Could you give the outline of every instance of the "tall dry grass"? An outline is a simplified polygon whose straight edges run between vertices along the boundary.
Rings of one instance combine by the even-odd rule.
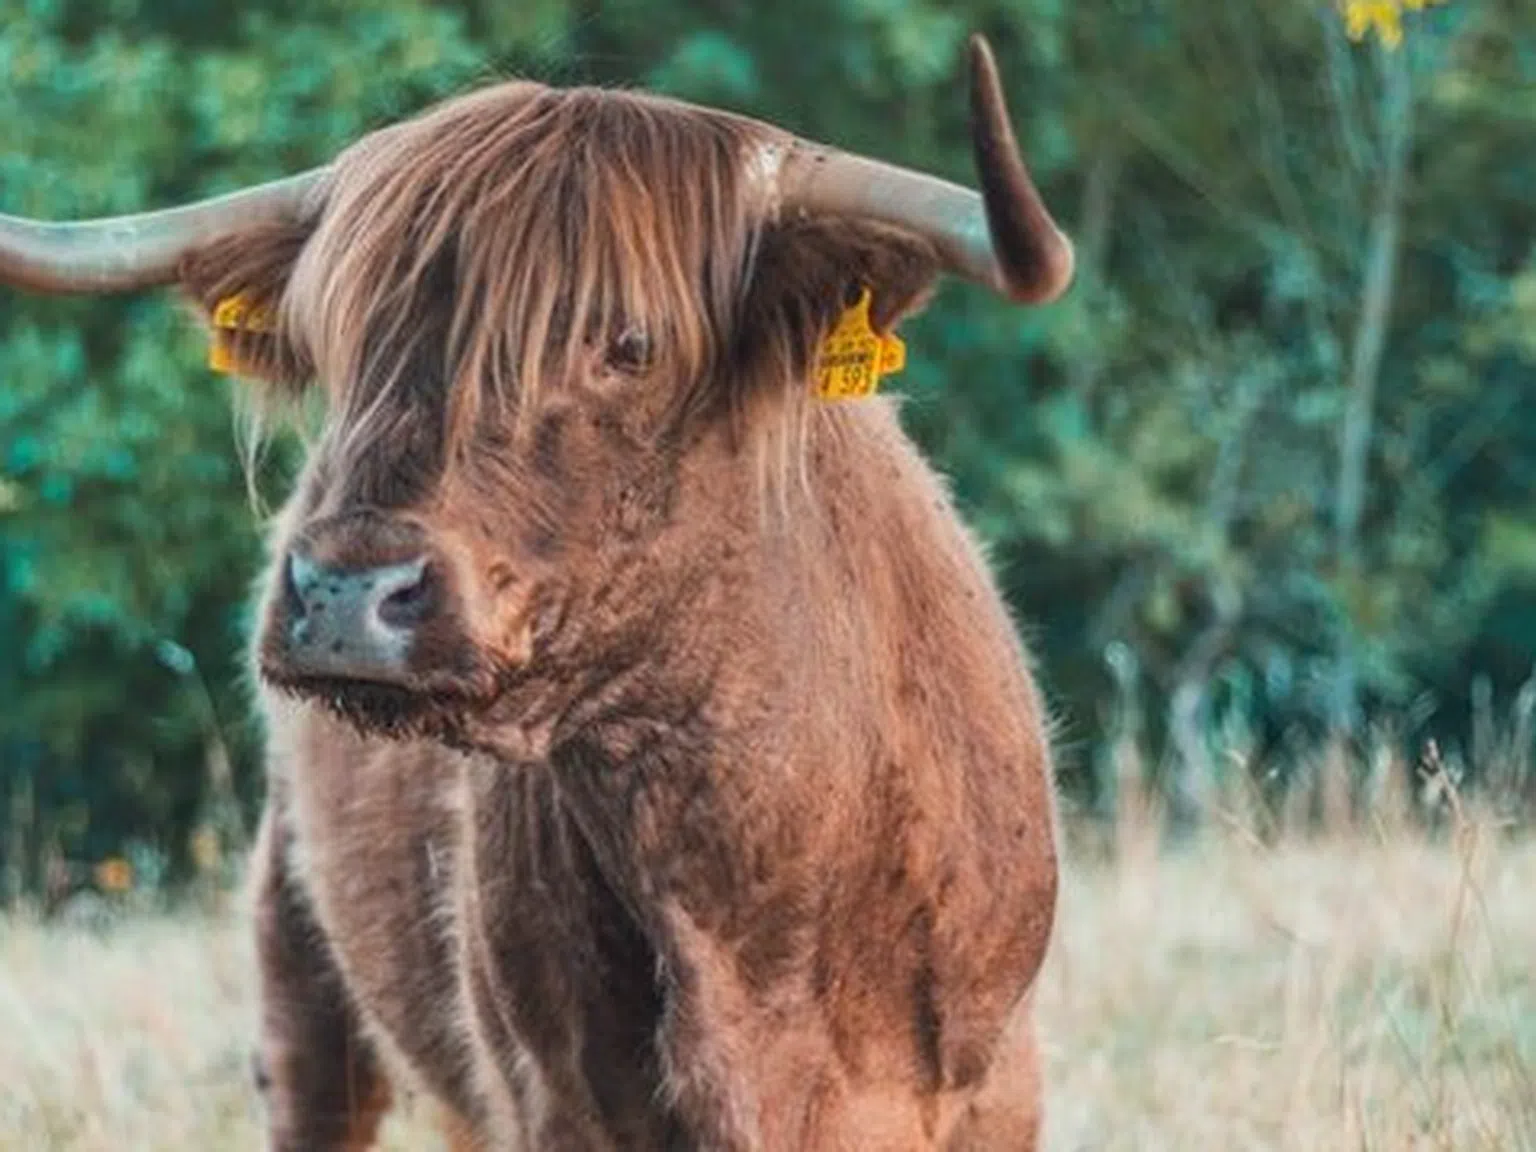
[[[1285,837],[1268,845],[1240,830],[1216,828],[1169,850],[1142,830],[1115,859],[1102,859],[1074,835],[1055,943],[1038,995],[1049,1077],[1048,1148],[1055,1149],[1536,1150],[1536,843],[1509,839],[1495,823],[1463,810],[1446,836],[1411,830]],[[0,1148],[22,1150],[230,1150],[260,1147],[259,1109],[246,1078],[252,1006],[247,944],[238,915],[138,915],[92,927],[49,926],[24,919],[0,922]],[[420,1109],[392,1119],[385,1144],[394,1149],[441,1147]]]
[[[1262,763],[1242,716],[1204,717],[1181,734],[1173,716],[1173,765],[1149,761],[1132,695],[1123,698],[1118,737],[1109,743],[1100,773],[1109,801],[1101,819],[1067,822],[1078,867],[1068,867],[1059,928],[1040,995],[1052,1086],[1049,1149],[1200,1149],[1536,1151],[1536,843],[1527,834],[1536,815],[1536,777],[1531,758],[1536,715],[1535,673],[1500,717],[1485,681],[1474,686],[1470,757],[1427,744],[1412,763],[1391,729],[1334,738],[1279,765]]]
[[[1501,1150],[1536,1150],[1536,845],[1504,841],[1489,825],[1467,826],[1454,843],[1432,843],[1420,834],[1293,839],[1268,847],[1230,835],[1209,835],[1173,853],[1129,855],[1115,865],[1068,872],[1059,929],[1040,995],[1052,1090],[1048,1148],[1057,1149]]]

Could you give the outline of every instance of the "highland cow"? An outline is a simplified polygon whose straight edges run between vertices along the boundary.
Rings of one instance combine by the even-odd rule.
[[[118,220],[47,224],[0,216],[0,282],[41,291],[104,292],[175,283],[212,316],[238,300],[242,317],[216,330],[224,353],[272,405],[317,393],[325,416],[271,537],[254,653],[269,741],[269,793],[252,870],[261,1009],[257,1064],[275,1150],[367,1147],[395,1087],[434,1099],[463,1149],[1026,1149],[1036,1145],[1041,1097],[1030,996],[1052,929],[1057,879],[1053,797],[1044,711],[1004,604],[941,485],[881,398],[827,404],[812,389],[824,338],[850,302],[870,293],[874,329],[886,333],[923,303],[941,272],[959,273],[1026,304],[1050,301],[1068,285],[1072,256],[1020,160],[988,47],[971,50],[973,135],[982,193],[804,141],[754,120],[641,94],[507,82],[364,137],[325,168],[209,202]]]

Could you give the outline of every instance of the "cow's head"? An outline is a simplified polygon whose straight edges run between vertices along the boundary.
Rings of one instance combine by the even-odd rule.
[[[456,740],[516,696],[517,731],[547,731],[572,683],[601,648],[603,675],[617,676],[661,616],[679,609],[673,577],[719,527],[687,502],[738,512],[742,493],[695,475],[701,457],[754,459],[766,440],[790,435],[803,413],[815,350],[853,290],[872,288],[877,327],[913,308],[939,270],[955,271],[1025,303],[1055,298],[1071,279],[1071,250],[1037,195],[1015,146],[990,52],[973,41],[972,130],[983,193],[805,142],[760,122],[635,94],[511,83],[478,92],[364,139],[322,170],[206,203],[123,220],[49,226],[0,216],[0,281],[51,291],[102,292],[177,281],[208,311],[237,296],[269,318],[259,329],[223,336],[236,362],[277,395],[322,394],[326,418],[277,530],[257,649],[262,675],[273,685],[321,700],[372,730],[425,731]]]

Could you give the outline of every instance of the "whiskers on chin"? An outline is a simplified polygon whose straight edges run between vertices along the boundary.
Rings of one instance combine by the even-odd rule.
[[[275,668],[263,667],[262,679],[285,696],[320,706],[355,729],[362,736],[396,740],[428,739],[463,748],[472,718],[489,706],[490,700],[463,689],[440,689],[425,691],[398,685],[329,677],[289,676]]]

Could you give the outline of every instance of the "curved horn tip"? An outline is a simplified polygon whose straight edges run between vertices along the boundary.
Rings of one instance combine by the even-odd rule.
[[[1042,256],[1041,265],[1027,283],[1006,287],[1005,294],[1016,303],[1033,306],[1047,305],[1059,300],[1072,285],[1075,274],[1075,248],[1070,238],[1058,232],[1053,243]]]
[[[983,33],[975,32],[968,37],[967,49],[971,71],[974,74],[984,69],[990,72],[995,80],[997,73],[995,55],[987,38]]]
[[[968,40],[973,145],[1000,282],[994,285],[1003,295],[1019,304],[1034,305],[1050,303],[1063,295],[1072,283],[1075,265],[1074,249],[1041,198],[1019,150],[993,49],[984,35],[975,32]]]

